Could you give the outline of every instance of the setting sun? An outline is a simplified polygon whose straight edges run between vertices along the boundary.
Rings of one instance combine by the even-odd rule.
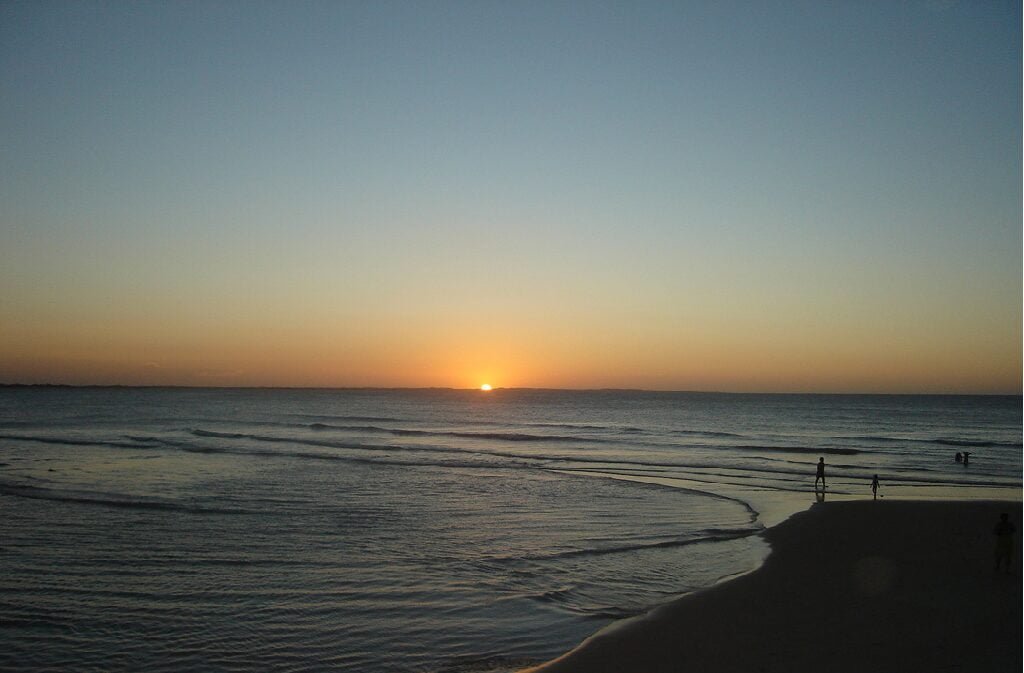
[[[490,391],[492,390],[492,386],[487,383],[485,383],[480,386],[480,390],[485,392]]]

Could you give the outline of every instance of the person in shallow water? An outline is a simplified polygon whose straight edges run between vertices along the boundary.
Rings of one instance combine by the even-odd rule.
[[[820,457],[817,465],[817,469],[815,481],[815,488],[817,491],[819,479],[823,490],[825,487],[825,467],[824,458]]]
[[[877,501],[877,493],[879,486],[879,479],[877,474],[875,474],[872,481],[871,485],[871,489],[873,494],[873,499]]]

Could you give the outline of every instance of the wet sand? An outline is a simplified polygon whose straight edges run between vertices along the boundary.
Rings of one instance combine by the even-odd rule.
[[[528,670],[532,673],[627,673],[804,672],[908,673],[914,671],[998,672],[1022,669],[1021,503],[879,501],[821,503],[765,532],[773,553],[759,570],[682,598],[647,615],[613,625],[556,660]],[[995,524],[1005,510],[1016,530],[1011,574],[994,573]]]

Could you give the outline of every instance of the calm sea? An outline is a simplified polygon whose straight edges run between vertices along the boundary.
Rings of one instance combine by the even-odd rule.
[[[767,551],[757,532],[786,514],[814,503],[814,463],[827,459],[827,498],[867,498],[872,474],[879,474],[883,497],[1021,497],[1021,397],[750,395],[605,391],[273,390],[87,388],[1,388],[0,410],[0,669],[29,671],[290,671],[433,672],[507,670],[558,655],[606,624],[756,566]],[[954,452],[971,452],[968,466],[953,461]]]

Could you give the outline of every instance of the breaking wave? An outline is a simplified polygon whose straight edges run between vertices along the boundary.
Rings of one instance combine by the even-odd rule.
[[[935,444],[945,446],[987,448],[1022,448],[1022,442],[1003,442],[994,440],[980,439],[950,438],[941,437],[931,438],[909,437],[877,436],[869,435],[868,436],[836,437],[836,439],[849,439],[860,441],[891,444],[892,443]]]
[[[577,549],[547,554],[512,557],[506,557],[502,559],[490,559],[497,562],[506,561],[535,561],[608,555],[653,549],[667,548],[725,541],[748,537],[763,532],[763,525],[757,527],[730,529],[712,529],[704,531],[700,534],[686,538],[634,544]]]
[[[557,435],[541,435],[524,433],[504,432],[480,432],[458,431],[422,430],[382,427],[370,425],[348,426],[315,423],[308,427],[314,430],[335,430],[351,432],[359,432],[389,434],[395,436],[452,437],[517,442],[527,441],[546,442],[578,442],[582,441],[599,442],[604,440]]]
[[[74,438],[31,435],[16,435],[7,434],[0,435],[0,439],[19,441],[27,441],[52,444],[75,446],[90,446],[120,448],[135,448],[144,449],[155,448],[159,445],[153,442],[133,441],[128,442],[112,440],[87,440]]]
[[[115,494],[99,494],[57,490],[34,486],[0,482],[0,495],[52,501],[131,509],[168,511],[195,514],[249,514],[251,511],[235,508],[213,508],[145,498],[138,496],[122,496]]]

